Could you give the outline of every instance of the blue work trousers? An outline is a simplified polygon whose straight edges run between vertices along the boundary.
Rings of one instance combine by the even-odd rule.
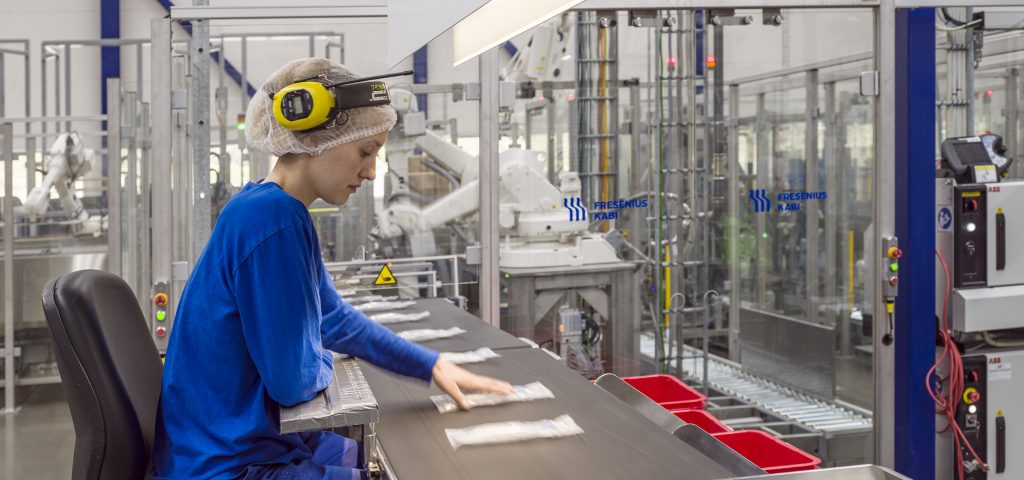
[[[358,444],[353,440],[330,432],[320,431],[302,434],[303,439],[313,452],[313,458],[287,464],[253,465],[248,468],[242,480],[360,480],[365,478],[364,471],[359,469]]]

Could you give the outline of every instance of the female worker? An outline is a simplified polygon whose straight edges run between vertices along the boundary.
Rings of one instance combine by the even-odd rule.
[[[273,74],[248,105],[246,139],[250,149],[280,157],[267,179],[246,185],[223,209],[209,240],[184,289],[167,351],[154,448],[154,473],[157,478],[186,479],[279,479],[283,480],[358,479],[355,442],[329,432],[279,435],[277,428],[279,406],[291,406],[313,398],[332,381],[332,351],[350,354],[396,373],[426,381],[432,380],[464,408],[468,405],[459,389],[505,393],[512,389],[507,383],[476,375],[438,358],[438,353],[403,340],[342,301],[322,262],[317,236],[307,207],[318,198],[342,206],[364,181],[374,179],[376,156],[397,119],[392,106],[379,104],[346,109],[319,130],[300,132],[286,129],[274,113],[272,94],[291,84],[312,79],[327,86],[358,78],[343,66],[324,59],[294,60]],[[337,98],[339,105],[358,105],[361,99]]]

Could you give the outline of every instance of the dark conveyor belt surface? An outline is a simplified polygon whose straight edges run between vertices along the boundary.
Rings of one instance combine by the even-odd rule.
[[[516,385],[539,380],[555,394],[555,399],[474,409],[469,412],[440,414],[428,396],[441,393],[436,386],[394,376],[362,361],[363,372],[380,405],[380,421],[376,425],[377,438],[399,480],[431,479],[587,479],[682,478],[695,480],[732,477],[726,470],[681,441],[668,434],[634,410],[570,370],[540,349],[511,349],[498,352],[503,357],[463,366],[474,372],[504,379]],[[445,428],[458,428],[501,421],[530,421],[553,418],[568,413],[586,433],[581,436],[485,446],[468,446],[453,451],[444,432]]]
[[[440,298],[418,300],[415,305],[403,309],[384,312],[370,312],[371,316],[378,313],[412,313],[428,311],[432,314],[428,317],[418,321],[384,325],[395,332],[418,329],[445,329],[459,326],[467,332],[451,338],[427,341],[420,343],[429,348],[440,351],[459,352],[485,347],[495,350],[511,348],[529,348],[527,344],[510,334],[483,322],[477,317]]]

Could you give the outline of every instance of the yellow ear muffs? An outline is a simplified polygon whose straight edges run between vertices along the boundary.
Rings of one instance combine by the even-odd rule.
[[[306,81],[288,85],[273,95],[273,114],[277,122],[286,129],[294,131],[307,131],[319,128],[332,119],[331,113],[335,106],[335,96],[323,83],[312,81]]]

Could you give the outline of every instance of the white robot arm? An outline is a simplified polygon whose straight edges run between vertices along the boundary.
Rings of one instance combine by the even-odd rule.
[[[585,232],[588,225],[583,214],[574,219],[563,205],[563,199],[579,196],[579,179],[573,171],[562,175],[562,190],[547,181],[542,169],[544,164],[543,153],[513,148],[503,152],[500,157],[501,197],[499,223],[504,233],[533,240],[557,240],[561,235]],[[428,231],[459,219],[477,210],[479,205],[478,180],[474,179],[439,200],[424,208],[409,204],[389,206],[379,218],[380,233],[386,237],[397,237],[403,234]]]
[[[97,234],[101,228],[100,219],[92,219],[73,190],[72,183],[78,178],[91,170],[94,151],[85,147],[78,132],[60,134],[47,153],[50,157],[47,166],[47,171],[42,182],[30,191],[23,205],[19,207],[18,213],[33,215],[44,215],[48,209],[51,188],[57,191],[62,207],[69,219],[78,222],[72,228],[75,234]]]

